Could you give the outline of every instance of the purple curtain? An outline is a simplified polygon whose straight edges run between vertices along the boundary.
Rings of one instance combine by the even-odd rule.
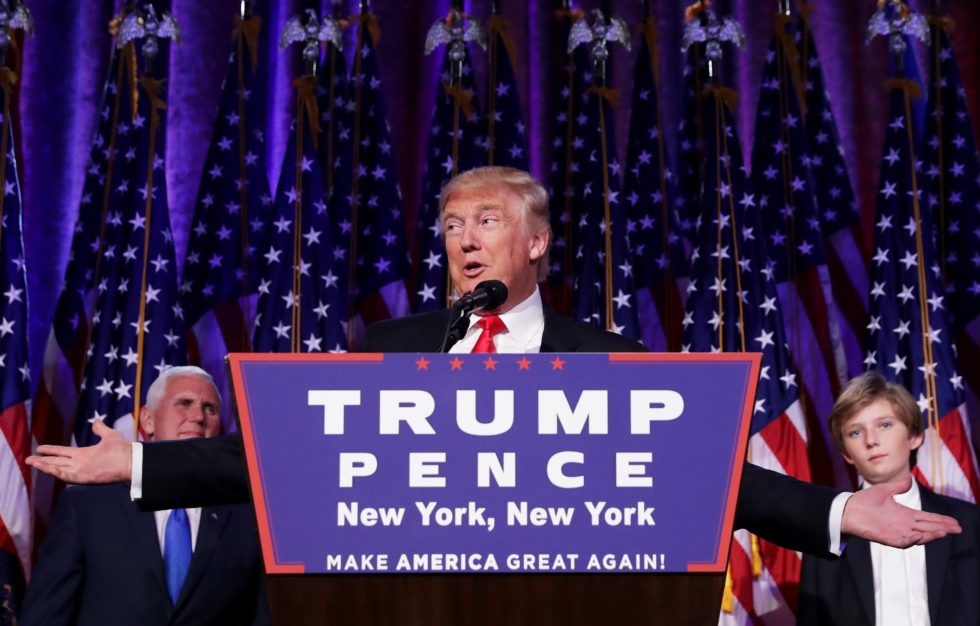
[[[67,257],[111,44],[106,25],[119,7],[111,1],[25,0],[34,15],[36,35],[25,44],[21,100],[25,239],[30,286],[32,371],[36,382]],[[171,10],[182,28],[183,43],[171,47],[167,99],[167,181],[178,262],[182,265],[193,208],[239,3],[235,0],[171,0]],[[871,0],[813,0],[812,25],[852,179],[859,196],[869,241],[886,111],[884,43],[863,44],[867,21],[876,4]],[[370,7],[379,16],[382,33],[377,49],[409,227],[412,236],[439,59],[424,57],[422,47],[428,26],[448,11],[449,0],[418,2],[375,0]],[[532,171],[547,182],[559,77],[559,45],[553,17],[558,1],[500,0],[500,11],[509,21],[518,56],[515,63],[531,144]],[[330,10],[330,1],[257,0],[254,13],[264,18],[261,53],[263,93],[257,94],[266,108],[269,177],[277,180],[294,105],[291,82],[300,69],[297,50],[278,51],[277,41],[284,21],[307,6]],[[738,17],[745,29],[748,44],[743,51],[727,55],[725,81],[739,91],[738,123],[744,149],[750,151],[761,72],[777,1],[716,0],[715,10]],[[651,0],[653,14],[659,19],[662,107],[671,147],[680,113],[682,0]],[[980,51],[975,42],[980,20],[980,4],[972,0],[943,2],[943,9],[955,20],[954,49],[970,103],[975,132],[980,129]],[[615,49],[609,74],[612,85],[624,92],[616,113],[617,144],[625,151],[634,50]],[[580,8],[612,10],[631,24],[639,23],[641,1],[582,0]],[[490,16],[490,0],[467,0],[466,9],[481,20]],[[477,76],[484,76],[485,59],[474,51]],[[928,12],[933,0],[911,2],[913,9]],[[357,10],[357,0],[346,0],[345,16]],[[916,44],[921,63],[924,50]]]

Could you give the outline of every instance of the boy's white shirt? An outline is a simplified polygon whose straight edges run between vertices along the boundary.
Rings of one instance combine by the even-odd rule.
[[[870,546],[875,598],[875,626],[930,626],[927,582],[925,545],[916,545],[906,549],[898,549],[874,542],[869,542]],[[909,491],[894,496],[895,501],[909,508],[921,510],[921,497],[917,482],[913,480]],[[869,484],[865,483],[862,488],[869,488]]]

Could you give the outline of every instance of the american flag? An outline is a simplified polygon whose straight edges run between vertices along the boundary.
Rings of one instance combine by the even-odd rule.
[[[95,299],[94,287],[107,274],[102,252],[110,203],[113,199],[113,169],[122,167],[118,145],[118,122],[124,119],[123,108],[126,104],[126,78],[119,51],[114,48],[107,77],[103,89],[98,124],[88,158],[80,203],[63,284],[57,301],[53,323],[45,347],[42,375],[36,389],[32,409],[32,436],[35,444],[67,445],[71,443],[79,387],[81,383],[91,329],[90,321]],[[35,535],[38,542],[42,541],[61,483],[38,471],[34,476],[32,499],[35,513]]]
[[[775,18],[775,33],[770,44],[763,72],[752,153],[752,195],[746,198],[747,209],[756,209],[761,213],[763,230],[772,266],[790,354],[800,376],[798,391],[810,431],[823,434],[810,440],[810,461],[814,476],[819,482],[849,487],[853,484],[845,462],[837,451],[825,421],[843,385],[844,354],[836,317],[830,315],[832,295],[822,233],[824,227],[813,192],[819,187],[811,177],[810,165],[813,160],[809,152],[805,126],[800,104],[803,88],[797,50],[790,29],[790,17],[780,13]]]
[[[144,403],[149,385],[163,369],[186,362],[183,311],[177,299],[176,262],[169,217],[165,179],[165,119],[164,80],[141,72],[135,85],[126,80],[114,144],[106,148],[114,155],[104,233],[101,240],[99,280],[94,286],[95,298],[83,380],[80,386],[73,430],[75,443],[85,446],[95,442],[91,427],[97,419],[135,439],[133,410]],[[138,59],[132,43],[122,49],[122,59]],[[137,89],[138,108],[131,110],[131,88]],[[163,47],[160,58],[167,58]]]
[[[647,347],[654,351],[678,351],[680,347],[683,315],[689,275],[686,253],[679,231],[678,220],[671,201],[674,197],[672,174],[668,166],[663,126],[658,97],[659,85],[659,60],[657,52],[656,21],[645,15],[640,27],[642,37],[634,71],[632,104],[623,192],[623,199],[627,206],[627,231],[630,238],[636,293],[636,305],[642,338]]]
[[[950,24],[947,18],[933,17],[931,46],[929,52],[930,81],[929,102],[923,156],[925,163],[924,186],[927,190],[928,206],[936,224],[936,241],[938,258],[946,287],[947,305],[953,334],[950,340],[955,341],[961,363],[980,363],[980,280],[977,276],[980,265],[980,165],[964,89],[961,82],[948,31]],[[980,449],[980,373],[976,367],[964,367],[962,373],[967,384],[969,413],[971,419],[974,450]]]
[[[934,217],[925,199],[926,178],[911,125],[913,94],[918,93],[918,83],[905,79],[890,80],[890,104],[877,198],[868,344],[865,365],[906,387],[918,401],[926,427],[925,443],[919,448],[915,473],[934,491],[976,502],[980,493],[976,456],[970,441],[962,377],[957,371],[940,261],[933,241]]]
[[[439,218],[439,195],[443,186],[455,175],[485,163],[486,127],[481,120],[468,50],[463,59],[460,85],[451,85],[449,49],[447,45],[437,89],[427,149],[426,169],[422,182],[422,196],[418,218],[417,235],[419,250],[414,311],[418,313],[445,308],[449,303],[447,263]]]
[[[260,17],[250,17],[239,22],[235,28],[233,50],[230,56],[197,199],[180,289],[180,300],[188,329],[188,349],[190,361],[203,367],[213,376],[223,397],[230,397],[231,390],[223,359],[228,352],[251,352],[251,337],[259,279],[254,254],[267,244],[271,221],[272,201],[266,172],[263,124],[258,97],[254,92],[256,47],[259,41]],[[223,404],[222,422],[226,433],[236,429],[230,403]]]
[[[574,318],[631,338],[640,338],[627,231],[627,208],[621,194],[622,167],[617,158],[612,111],[609,100],[613,96],[610,89],[594,86],[584,92],[581,113],[576,117],[573,139],[573,157],[578,165],[574,186],[577,211],[573,213],[574,245],[572,313]]]
[[[490,21],[489,58],[487,101],[487,140],[486,144],[488,165],[509,166],[526,171],[530,169],[527,145],[526,127],[524,123],[516,79],[513,68],[511,51],[514,44],[507,31],[509,22],[498,14],[494,14]]]
[[[347,350],[348,257],[350,232],[349,165],[351,127],[348,114],[353,110],[353,103],[348,99],[342,54],[330,44],[320,76],[308,74],[294,80],[297,96],[296,115],[284,159],[276,196],[272,232],[267,249],[260,249],[257,256],[261,276],[254,342],[255,350],[265,352],[342,352]]]
[[[711,352],[762,352],[762,367],[750,429],[749,460],[755,464],[809,481],[806,426],[799,396],[800,381],[787,352],[774,264],[768,259],[758,203],[747,187],[741,149],[728,103],[735,93],[728,88],[711,88],[705,99],[705,176],[696,246],[692,254],[692,276],[684,320],[685,338],[682,351]],[[745,624],[757,620],[793,622],[800,563],[798,554],[778,548],[743,531],[737,531],[731,553],[730,572],[720,624]]]
[[[559,24],[561,48],[565,78],[560,94],[561,98],[557,115],[549,185],[552,238],[549,262],[549,276],[544,295],[549,304],[564,314],[572,316],[572,299],[574,275],[575,228],[578,210],[575,193],[575,185],[579,169],[574,150],[576,142],[576,121],[581,113],[584,91],[592,80],[588,67],[588,57],[586,49],[580,46],[568,54],[567,43],[570,29],[575,22],[583,16],[577,11],[561,10],[555,13]]]
[[[354,205],[351,209],[353,225],[347,239],[354,248],[347,261],[353,263],[352,286],[356,299],[351,310],[354,315],[352,337],[358,337],[363,326],[379,320],[406,315],[410,309],[406,281],[412,272],[405,237],[402,195],[398,187],[396,165],[392,148],[386,108],[370,25],[376,18],[372,15],[363,15],[357,18],[357,46],[353,63],[350,89],[354,104],[351,169],[354,173],[352,195]]]
[[[809,148],[808,163],[815,184],[811,191],[815,197],[824,234],[824,249],[831,282],[833,299],[830,305],[831,322],[836,321],[847,367],[837,367],[849,379],[863,372],[863,350],[867,319],[867,301],[870,257],[862,232],[859,206],[850,182],[834,117],[823,79],[822,69],[808,19],[809,11],[804,10],[796,34],[801,76],[805,89],[805,124]]]
[[[677,186],[675,202],[678,225],[687,245],[695,236],[695,224],[698,216],[705,163],[704,157],[705,139],[705,115],[704,90],[707,85],[706,68],[703,44],[695,43],[689,49],[684,59],[681,117],[678,127],[677,138],[678,143],[676,172]]]
[[[28,316],[25,259],[22,237],[22,206],[13,139],[13,129],[10,102],[11,73],[5,71],[0,78],[2,107],[2,135],[0,139],[0,174],[2,186],[0,193],[0,308],[0,624],[15,624],[26,582],[30,575],[32,547],[31,474],[24,461],[31,450],[28,416],[30,412],[30,369],[28,361],[27,336]]]

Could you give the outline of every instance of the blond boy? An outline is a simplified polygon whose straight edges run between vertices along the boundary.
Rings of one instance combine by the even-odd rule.
[[[946,514],[957,519],[963,528],[963,535],[949,536],[926,546],[914,546],[904,550],[850,537],[841,558],[833,560],[805,555],[803,562],[797,624],[899,626],[980,625],[980,509],[974,504],[934,493],[913,480],[911,488],[894,499],[909,508]],[[835,404],[828,419],[830,431],[843,458],[855,468],[864,487],[910,477],[916,452],[925,439],[919,406],[905,388],[885,380],[881,375],[870,371],[850,381]]]

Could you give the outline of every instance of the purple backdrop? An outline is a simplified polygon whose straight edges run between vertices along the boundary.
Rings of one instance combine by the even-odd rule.
[[[25,46],[21,107],[23,128],[25,232],[31,302],[31,344],[33,380],[38,380],[43,352],[65,266],[111,42],[106,26],[117,7],[110,1],[25,0],[34,15],[36,34]],[[182,265],[193,206],[230,44],[238,0],[172,0],[172,11],[183,29],[183,44],[172,47],[168,82],[167,177],[178,263]],[[813,29],[852,179],[859,194],[868,236],[886,112],[884,44],[864,46],[866,24],[875,4],[872,0],[814,1]],[[382,33],[378,53],[398,160],[398,171],[412,233],[432,101],[437,75],[436,59],[425,59],[421,48],[429,25],[448,10],[449,0],[418,2],[375,0],[371,9],[380,16]],[[515,63],[531,139],[533,173],[547,179],[560,60],[552,13],[558,1],[500,0],[501,13],[509,19],[518,54]],[[275,45],[284,20],[315,2],[258,0],[255,13],[263,17],[264,102],[266,106],[270,180],[277,180],[293,104],[290,83],[299,68],[296,49],[281,53]],[[736,15],[746,28],[747,48],[727,58],[727,78],[740,92],[738,120],[745,150],[750,151],[760,77],[777,0],[716,0],[718,13]],[[680,36],[685,0],[652,0],[653,11],[660,23],[661,99],[670,147],[674,145],[680,102]],[[980,126],[980,53],[974,39],[980,22],[980,2],[960,0],[943,3],[956,22],[955,49],[977,131]],[[636,47],[630,52],[615,50],[610,73],[612,84],[628,95]],[[639,22],[640,0],[582,0],[579,7],[612,9],[631,24]],[[630,98],[622,97],[616,121],[617,144],[625,150]],[[475,17],[488,17],[490,0],[467,0],[466,7]],[[927,10],[933,2],[919,0],[912,8]],[[477,75],[483,76],[484,63],[477,61]],[[352,13],[357,1],[345,0]]]

